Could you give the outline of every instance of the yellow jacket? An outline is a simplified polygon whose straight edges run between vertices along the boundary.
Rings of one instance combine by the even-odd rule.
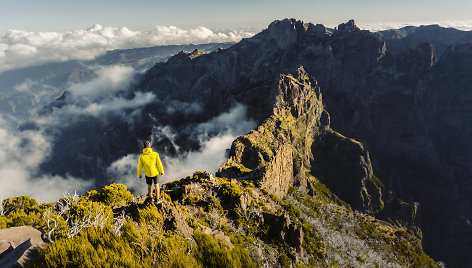
[[[163,176],[164,174],[164,170],[161,161],[157,152],[153,152],[151,148],[144,148],[143,150],[143,154],[140,155],[138,165],[138,177],[142,177],[142,170],[144,165],[145,175],[148,177],[152,177],[157,176],[160,172]]]

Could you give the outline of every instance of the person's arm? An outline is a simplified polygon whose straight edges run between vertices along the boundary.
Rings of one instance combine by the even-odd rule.
[[[138,165],[137,174],[138,172],[138,177],[140,178],[142,177],[142,173],[143,165],[141,155],[139,158]]]
[[[159,155],[156,151],[157,156],[156,159],[156,165],[159,172],[160,173],[162,174],[160,175],[164,175],[164,171],[163,166],[160,159]]]

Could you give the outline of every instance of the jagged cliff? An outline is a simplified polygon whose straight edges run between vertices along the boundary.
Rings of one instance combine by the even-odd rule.
[[[69,127],[64,135],[55,136],[57,141],[51,161],[43,165],[43,171],[58,174],[64,173],[85,177],[105,177],[102,167],[128,154],[135,152],[140,140],[152,137],[164,155],[174,155],[178,152],[196,150],[200,147],[193,127],[225,112],[237,102],[247,106],[248,116],[260,125],[255,131],[238,139],[233,145],[230,161],[220,172],[239,172],[241,176],[254,176],[280,197],[288,188],[275,187],[282,184],[282,176],[294,175],[293,181],[304,184],[303,170],[309,171],[352,207],[388,218],[401,218],[404,224],[422,226],[426,251],[451,266],[467,265],[471,258],[466,246],[472,237],[469,220],[472,213],[470,202],[471,147],[469,141],[471,137],[470,82],[468,63],[472,55],[469,45],[452,46],[438,59],[432,46],[423,44],[400,53],[391,53],[387,44],[380,36],[361,30],[351,21],[340,25],[332,32],[327,32],[324,26],[288,19],[274,22],[265,30],[228,48],[204,55],[198,51],[178,54],[167,62],[158,64],[141,77],[137,86],[124,93],[130,100],[139,92],[153,92],[158,99],[137,112],[136,123],[130,124],[122,115],[111,119],[105,125],[97,119],[86,119],[82,124]],[[307,76],[315,77],[323,97],[324,108],[320,109],[321,94],[302,95],[301,87],[288,83],[299,74],[286,74],[302,66]],[[286,104],[293,108],[293,112],[283,114],[272,106],[289,95],[307,99],[311,106],[302,108],[296,99]],[[169,112],[163,103],[179,102],[183,108],[195,103],[200,109],[193,113]],[[177,133],[173,140],[155,131],[157,126],[171,126]],[[58,159],[71,159],[77,168],[70,169]],[[297,124],[307,126],[307,133],[289,129]],[[92,126],[93,130],[74,139],[74,133],[81,133]],[[332,129],[361,142],[361,144],[336,133]],[[314,85],[314,79],[302,79]],[[314,112],[308,116],[298,111]],[[273,176],[278,182],[268,183]],[[127,115],[136,115],[131,110]],[[273,139],[268,144],[266,137]]]
[[[309,191],[306,173],[310,173],[321,180],[345,201],[358,210],[374,213],[380,211],[383,207],[380,181],[374,181],[374,176],[368,153],[360,143],[344,136],[330,129],[329,114],[324,108],[321,92],[317,82],[307,74],[302,66],[289,74],[282,74],[279,78],[275,79],[269,95],[274,112],[256,129],[234,141],[231,148],[229,160],[219,169],[217,176],[232,178],[249,179],[256,181],[258,185],[279,197],[284,197],[291,185],[302,185]]]

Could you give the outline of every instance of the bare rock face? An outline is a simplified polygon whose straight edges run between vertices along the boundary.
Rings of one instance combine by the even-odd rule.
[[[0,267],[13,267],[17,266],[24,267],[27,262],[29,261],[39,248],[43,247],[45,244],[41,237],[41,232],[33,227],[27,226],[20,226],[0,230]]]
[[[166,230],[170,230],[176,233],[176,234],[187,238],[192,237],[193,233],[193,229],[187,224],[185,217],[182,213],[173,203],[165,201],[160,202],[162,203],[157,204],[157,208],[162,215],[164,219],[163,228]]]
[[[311,174],[315,175],[322,182],[330,188],[335,194],[348,203],[354,208],[363,211],[371,213],[376,213],[383,209],[384,203],[382,199],[382,186],[380,181],[376,181],[373,172],[369,154],[361,143],[353,139],[347,138],[340,134],[330,129],[328,129],[319,135],[312,146],[313,157],[311,169]]]
[[[302,187],[307,187],[305,172],[310,172],[328,186],[342,199],[350,204],[355,208],[370,213],[376,213],[383,209],[384,204],[381,191],[382,185],[375,181],[369,154],[362,144],[339,134],[329,128],[329,114],[323,108],[322,97],[317,82],[306,73],[302,66],[289,74],[281,75],[273,84],[270,96],[273,109],[272,115],[255,130],[233,142],[228,161],[219,170],[217,176],[242,179],[255,179],[260,187],[279,197],[284,197],[290,186],[297,184]]]
[[[263,216],[264,222],[268,224],[270,227],[269,233],[282,243],[285,243],[294,248],[301,249],[303,241],[304,235],[302,227],[298,225],[291,221],[290,216],[286,213],[279,215],[275,215],[270,213],[264,212],[262,216]]]
[[[294,169],[294,158],[305,159],[301,161],[309,163],[307,159],[311,153],[310,148],[313,137],[319,126],[319,122],[323,109],[321,95],[316,81],[307,75],[302,66],[290,74],[280,76],[273,84],[270,97],[274,113],[264,123],[247,135],[239,138],[233,142],[228,162],[219,169],[218,176],[238,175],[232,170],[235,166],[248,169],[247,173],[257,177],[258,184],[270,192],[280,197],[284,196],[294,181],[295,174]]]

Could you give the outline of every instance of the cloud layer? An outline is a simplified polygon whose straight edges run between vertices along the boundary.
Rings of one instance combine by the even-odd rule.
[[[459,29],[460,30],[468,31],[472,30],[472,20],[461,20],[459,21],[432,21],[410,22],[395,22],[373,23],[368,23],[362,24],[364,23],[356,24],[360,29],[367,30],[374,32],[379,31],[391,29],[398,29],[407,26],[412,26],[431,25],[436,24],[442,27]]]
[[[66,32],[31,32],[20,30],[9,30],[0,37],[0,72],[13,69],[30,66],[35,66],[51,62],[62,62],[70,60],[91,60],[109,50],[118,49],[124,49],[162,45],[219,42],[235,42],[245,37],[249,37],[254,34],[245,31],[215,32],[202,26],[187,30],[171,26],[157,26],[150,31],[144,32],[130,30],[125,27],[119,28],[107,26],[102,26],[97,24],[85,30],[78,30]]]
[[[42,162],[49,154],[51,150],[51,140],[40,131],[12,131],[8,126],[8,122],[0,117],[0,196],[5,198],[15,196],[28,195],[42,202],[50,202],[56,200],[66,192],[70,193],[82,191],[90,186],[91,182],[71,177],[64,178],[57,176],[38,175],[37,172],[39,166]]]
[[[45,115],[36,117],[35,122],[38,128],[32,130],[20,131],[16,128],[17,122],[13,119],[0,115],[0,196],[9,197],[23,195],[28,195],[43,203],[57,200],[65,192],[72,193],[76,191],[82,193],[90,188],[94,182],[68,176],[64,177],[39,174],[39,166],[51,155],[53,140],[49,133],[53,130],[58,131],[84,116],[94,117],[105,121],[111,115],[121,114],[125,109],[140,107],[152,101],[156,97],[151,93],[145,93],[139,92],[131,99],[120,96],[120,92],[126,90],[133,80],[135,72],[132,68],[121,66],[109,66],[105,67],[95,67],[94,72],[97,76],[88,82],[71,85],[68,89],[69,94],[63,106]],[[17,90],[28,90],[29,84],[18,86]]]

